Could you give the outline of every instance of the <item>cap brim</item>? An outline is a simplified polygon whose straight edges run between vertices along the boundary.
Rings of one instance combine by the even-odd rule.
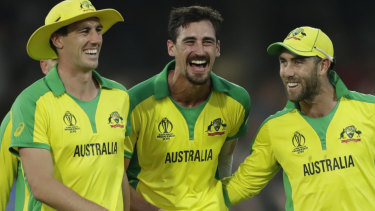
[[[52,23],[54,24],[45,25],[37,29],[31,36],[28,41],[27,46],[27,52],[30,57],[36,60],[54,59],[57,58],[57,54],[55,52],[50,46],[49,41],[52,34],[54,32],[60,28],[81,20],[91,17],[98,17],[102,26],[103,26],[102,31],[103,34],[116,23],[124,21],[124,20],[120,13],[113,9],[102,9],[104,10],[99,10],[92,12],[88,12],[60,22]]]
[[[302,56],[316,56],[316,54],[312,52],[304,51],[299,51],[284,43],[280,42],[276,42],[268,46],[267,51],[268,54],[271,55],[277,55],[277,56],[281,54],[284,49],[285,49],[293,53],[294,54]]]

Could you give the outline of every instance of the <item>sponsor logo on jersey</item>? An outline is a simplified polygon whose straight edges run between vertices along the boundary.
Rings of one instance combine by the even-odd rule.
[[[69,131],[71,133],[75,133],[80,129],[77,125],[77,120],[75,116],[69,111],[66,111],[66,112],[63,117],[63,122],[65,123],[66,127],[65,126],[65,131]]]
[[[307,163],[303,164],[303,168],[304,176],[310,176],[316,174],[318,174],[331,171],[340,170],[352,167],[355,167],[355,165],[351,154],[347,156],[335,157],[331,159],[325,159]]]
[[[124,128],[123,119],[117,111],[115,111],[111,113],[108,119],[108,124],[110,124],[111,128],[115,128],[119,127],[120,128]]]
[[[213,120],[208,126],[206,131],[209,137],[210,136],[223,135],[225,132],[227,124],[223,122],[221,118],[216,118],[218,119]]]
[[[358,130],[357,130],[355,126],[351,125],[343,129],[344,130],[340,133],[340,137],[341,143],[356,142],[357,142],[361,141],[360,136],[362,132]]]
[[[292,141],[292,145],[293,143],[294,148],[292,152],[299,154],[304,153],[304,151],[308,149],[308,148],[309,147],[305,146],[305,142],[306,142],[305,138],[302,134],[297,131],[296,131],[293,136]]]
[[[159,122],[158,127],[158,131],[161,132],[157,136],[158,139],[162,139],[162,141],[167,141],[176,136],[172,133],[173,127],[173,126],[172,122],[168,120],[169,119],[165,117]]]
[[[213,153],[211,152],[214,150],[210,149],[207,149],[203,150],[188,150],[172,152],[167,152],[165,159],[165,164],[169,163],[184,162],[203,162],[212,160]]]
[[[25,125],[24,122],[20,122],[22,123],[19,123],[14,133],[14,136],[17,137],[22,134]]]
[[[74,152],[73,157],[78,157],[93,156],[106,155],[117,154],[117,142],[104,142],[102,143],[94,143],[86,144],[76,145]]]

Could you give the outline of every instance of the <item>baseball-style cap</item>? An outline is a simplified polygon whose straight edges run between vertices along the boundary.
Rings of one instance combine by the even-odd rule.
[[[333,45],[330,39],[324,32],[319,29],[311,27],[306,26],[297,28],[290,32],[283,42],[277,42],[272,44],[268,46],[267,50],[268,54],[273,55],[280,55],[283,48],[285,48],[293,53],[297,55],[304,56],[317,56],[321,58],[328,58],[332,62],[334,62],[334,52]]]
[[[45,20],[45,25],[37,29],[31,36],[28,41],[27,46],[27,52],[30,57],[36,60],[54,59],[57,58],[56,52],[51,48],[50,43],[50,38],[53,33],[59,29],[72,23],[86,19],[90,17],[98,17],[102,26],[103,26],[102,31],[103,34],[117,22],[122,22],[124,20],[120,13],[114,9],[110,9],[96,10],[95,8],[89,0],[66,0],[59,3],[52,8],[48,14]]]

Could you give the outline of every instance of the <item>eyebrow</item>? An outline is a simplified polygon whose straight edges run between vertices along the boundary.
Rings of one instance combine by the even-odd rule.
[[[183,40],[182,38],[182,41],[191,40],[197,40],[197,38],[193,36],[188,36],[187,38],[186,36]],[[217,40],[215,38],[209,37],[204,37],[203,40],[209,40],[214,42]]]

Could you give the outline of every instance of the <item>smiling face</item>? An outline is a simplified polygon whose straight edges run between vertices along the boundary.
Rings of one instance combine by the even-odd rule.
[[[56,34],[52,35],[51,39],[58,51],[59,59],[60,62],[68,63],[72,68],[87,71],[97,68],[98,64],[99,55],[102,43],[102,26],[100,23],[98,18],[93,17],[72,24],[67,27],[68,33],[66,36]]]
[[[318,68],[317,61],[315,57],[304,57],[296,55],[286,50],[281,53],[279,58],[280,62],[280,76],[286,89],[287,95],[289,100],[293,102],[299,102],[305,100],[312,100],[319,94],[321,85],[318,74]]]
[[[180,71],[191,84],[198,85],[202,85],[207,83],[210,78],[210,73],[213,67],[214,63],[216,57],[220,56],[220,42],[216,40],[216,37],[214,28],[210,21],[203,20],[205,21],[194,22],[190,23],[184,27],[180,26],[178,30],[178,35],[175,43],[168,39],[168,54],[175,57],[176,63],[175,71]]]

